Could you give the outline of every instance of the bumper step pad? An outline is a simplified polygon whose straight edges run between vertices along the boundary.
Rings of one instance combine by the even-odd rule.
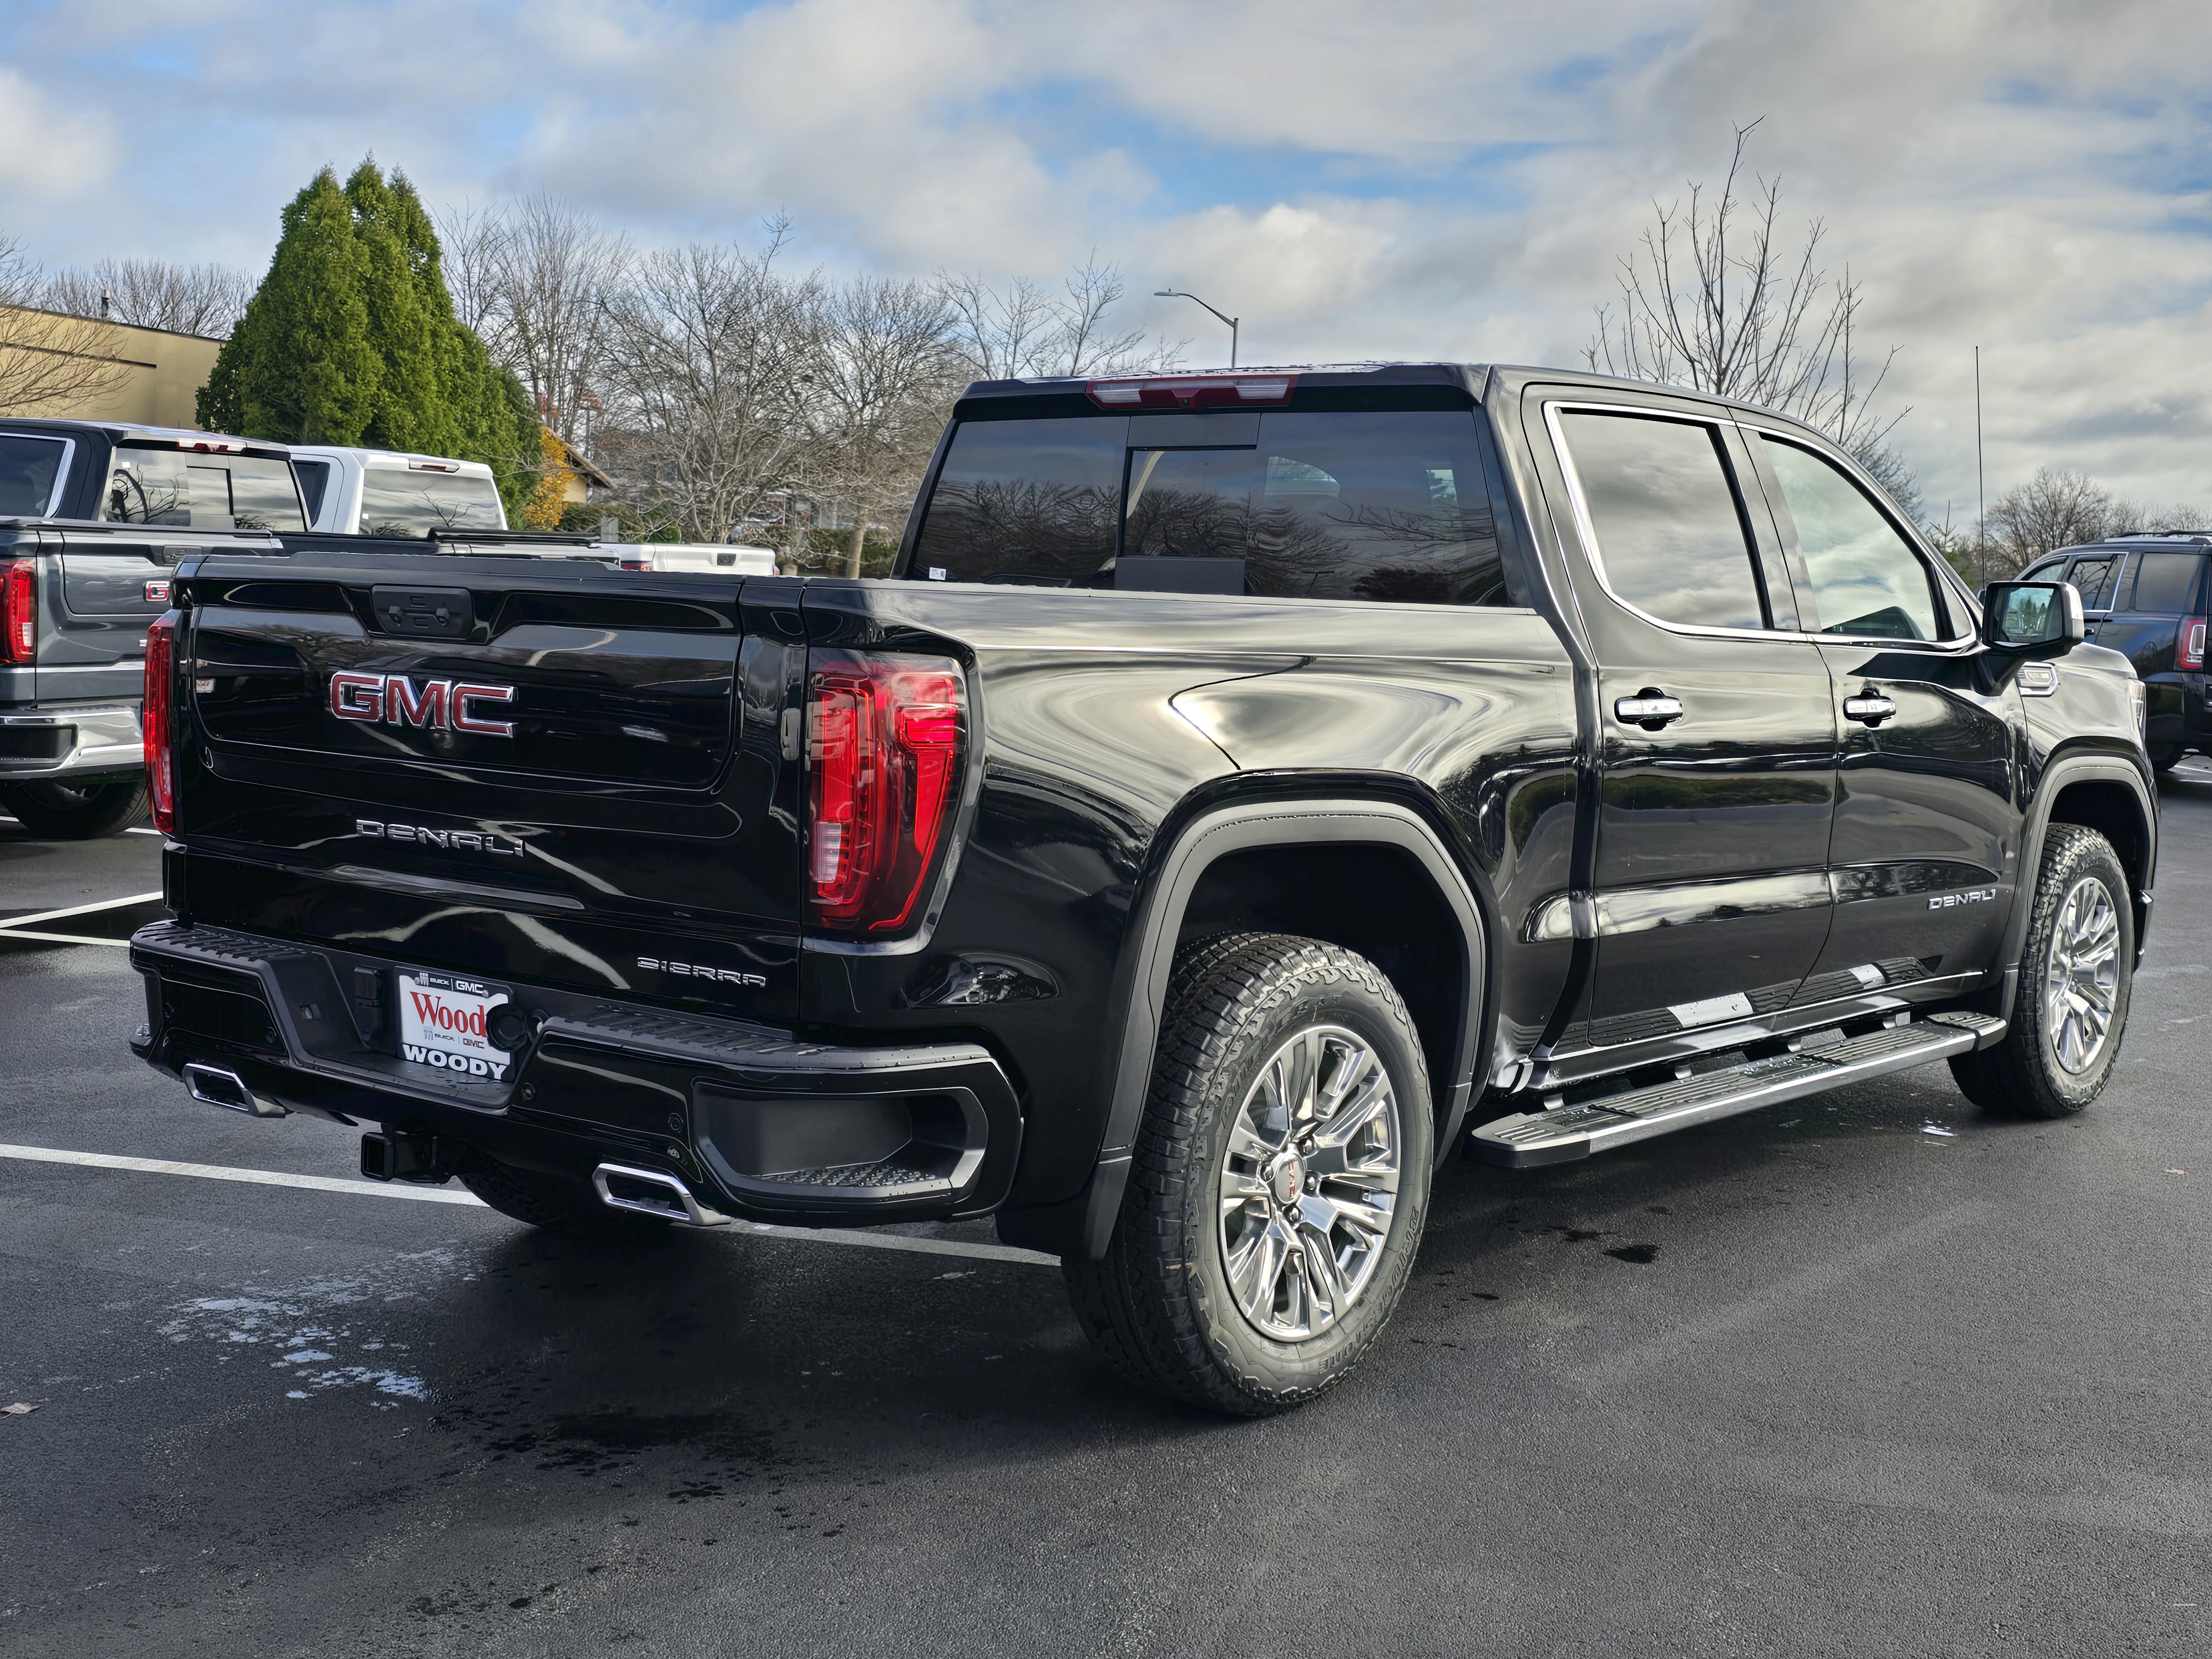
[[[1522,1169],[1574,1160],[1599,1152],[1989,1046],[2004,1036],[2005,1022],[1986,1015],[1951,1012],[1883,1029],[1818,1048],[1780,1054],[1674,1081],[1547,1111],[1512,1114],[1472,1129],[1470,1146],[1481,1162]]]

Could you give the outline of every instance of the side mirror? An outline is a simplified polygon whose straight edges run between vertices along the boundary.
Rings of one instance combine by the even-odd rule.
[[[2014,582],[1991,584],[1984,590],[1980,637],[1984,647],[2022,660],[2063,656],[2086,638],[2085,616],[2079,592],[2071,583]]]

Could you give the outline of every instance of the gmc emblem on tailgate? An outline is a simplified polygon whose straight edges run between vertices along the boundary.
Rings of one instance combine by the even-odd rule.
[[[513,686],[434,679],[418,683],[405,676],[340,671],[331,677],[327,706],[335,718],[353,721],[451,730],[482,736],[513,738],[514,722],[486,718],[474,712],[473,704],[513,702],[517,692]]]

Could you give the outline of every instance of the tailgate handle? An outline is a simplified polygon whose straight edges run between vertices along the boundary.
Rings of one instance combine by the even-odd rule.
[[[379,626],[383,632],[410,636],[458,640],[468,638],[473,624],[472,597],[466,589],[407,587],[380,586],[373,588],[373,600]]]

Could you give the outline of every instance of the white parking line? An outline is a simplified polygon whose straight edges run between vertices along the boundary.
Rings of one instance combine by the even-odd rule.
[[[398,1182],[386,1183],[0,1143],[0,1158],[129,1172],[215,1179],[363,1196],[483,1206],[482,1201],[468,1192]],[[1057,1267],[1058,1257],[1012,1247],[848,1229],[795,1228],[738,1220],[732,1223],[731,1231],[805,1242],[823,1243],[918,1254]]]
[[[160,901],[163,896],[160,890],[0,920],[0,930],[12,930],[40,923]]]

